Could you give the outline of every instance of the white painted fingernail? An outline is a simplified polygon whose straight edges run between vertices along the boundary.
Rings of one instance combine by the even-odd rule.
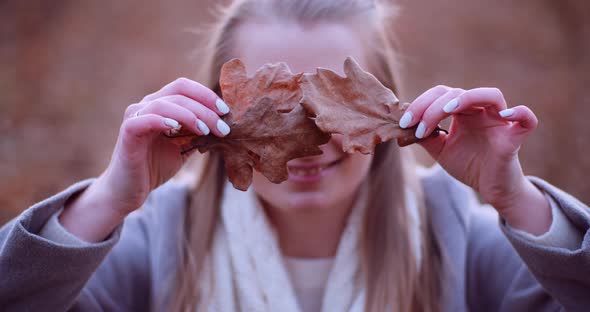
[[[176,129],[180,127],[180,126],[179,122],[173,119],[169,118],[164,118],[164,124],[169,127],[172,128]]]
[[[219,119],[217,123],[217,129],[221,134],[225,136],[226,135],[230,133],[230,128],[223,120]]]
[[[514,114],[514,109],[510,108],[511,109],[506,109],[499,112],[499,115],[504,118],[511,116]]]
[[[210,133],[210,129],[208,127],[203,121],[199,120],[197,120],[197,126],[200,131],[205,135],[208,135]]]
[[[456,98],[450,101],[443,107],[443,111],[446,113],[450,113],[456,109],[458,105],[458,99]]]
[[[422,139],[424,137],[426,130],[426,124],[423,122],[425,121],[421,121],[418,126],[416,131],[415,135],[418,139]]]
[[[223,100],[219,99],[217,99],[216,102],[216,106],[220,113],[225,114],[229,113],[229,109],[230,110],[228,106]]]
[[[402,116],[399,122],[400,129],[401,128],[407,128],[411,122],[413,117],[412,113],[410,111],[406,111]]]

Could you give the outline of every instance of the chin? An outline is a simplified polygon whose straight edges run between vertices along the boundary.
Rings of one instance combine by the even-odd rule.
[[[332,206],[330,201],[337,198],[336,193],[330,196],[330,192],[322,189],[318,189],[313,191],[285,191],[282,195],[284,196],[275,202],[281,203],[279,205],[287,209],[300,210],[314,210],[321,209],[327,206]]]

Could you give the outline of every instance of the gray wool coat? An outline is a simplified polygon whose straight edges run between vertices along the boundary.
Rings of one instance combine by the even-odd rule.
[[[68,198],[86,188],[92,181],[88,180],[73,185],[64,191],[29,208],[14,220],[0,228],[0,311],[163,311],[171,296],[170,291],[175,272],[179,230],[187,200],[188,189],[178,183],[170,182],[153,191],[143,209],[130,215],[121,226],[106,240],[100,243],[72,246],[52,242],[37,234],[51,216],[61,209]],[[529,178],[540,188],[552,197],[583,239],[575,250],[537,244],[516,233],[504,224],[492,210],[473,205],[474,192],[451,177],[439,167],[422,178],[428,208],[433,220],[433,227],[449,260],[448,274],[444,277],[443,311],[590,311],[590,209],[578,200],[538,178]]]

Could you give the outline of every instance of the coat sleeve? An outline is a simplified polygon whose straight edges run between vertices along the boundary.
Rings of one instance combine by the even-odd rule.
[[[52,215],[62,209],[66,201],[90,185],[92,180],[77,183],[64,191],[25,210],[19,217],[0,228],[0,311],[139,311],[148,310],[149,296],[149,280],[148,239],[145,213],[135,213],[126,218],[123,225],[116,229],[105,241],[98,243],[72,244],[48,240],[38,234]]]
[[[553,198],[558,207],[568,219],[567,225],[571,227],[569,231],[579,231],[579,235],[574,235],[569,237],[584,237],[580,242],[569,242],[568,246],[553,246],[539,240],[535,241],[510,228],[491,207],[485,206],[474,209],[471,215],[468,232],[467,286],[468,304],[472,310],[484,311],[587,311],[590,301],[590,238],[587,233],[590,226],[589,208],[571,196],[539,179],[531,177],[531,181],[539,188]],[[572,250],[571,245],[580,247]]]

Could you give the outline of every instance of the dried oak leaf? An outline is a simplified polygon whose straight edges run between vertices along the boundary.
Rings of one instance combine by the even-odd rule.
[[[407,145],[417,141],[413,129],[403,129],[399,127],[399,120],[409,104],[400,105],[399,100],[392,91],[381,84],[377,78],[362,69],[350,56],[344,63],[345,78],[328,69],[318,68],[315,73],[303,74],[301,87],[303,92],[301,104],[315,120],[318,127],[326,133],[338,133],[343,135],[343,151],[350,152],[373,153],[376,144],[397,138],[400,145]]]
[[[301,74],[292,74],[287,65],[283,63],[263,65],[252,77],[248,77],[243,63],[237,59],[233,59],[223,65],[220,76],[220,85],[224,100],[230,108],[230,113],[222,118],[231,128],[231,133],[222,139],[211,135],[195,137],[190,143],[192,148],[198,148],[200,152],[217,151],[222,152],[229,181],[238,189],[246,191],[252,180],[252,169],[256,169],[273,183],[279,183],[289,178],[286,163],[291,159],[308,156],[317,155],[322,153],[318,146],[328,142],[330,135],[323,133],[307,115],[306,111],[298,104],[301,98],[300,83]]]

